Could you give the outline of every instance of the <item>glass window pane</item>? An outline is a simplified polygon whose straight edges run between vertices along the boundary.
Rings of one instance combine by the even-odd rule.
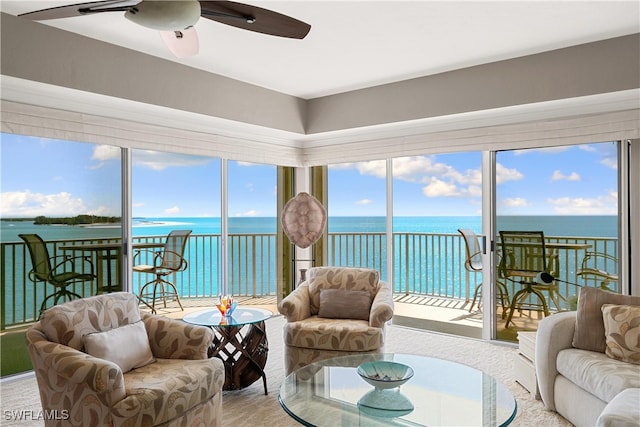
[[[114,243],[116,255],[121,239],[121,151],[118,147],[2,133],[1,148],[2,166],[1,170],[2,196],[0,231],[6,256],[2,271],[6,306],[1,308],[6,326],[36,320],[40,310],[76,297],[90,296],[103,291],[109,286],[120,288],[119,263],[116,256],[111,259],[104,254],[110,249],[95,247]],[[55,285],[38,269],[38,275],[30,274],[35,265],[46,266],[47,254],[55,274],[71,271],[89,276],[89,278]],[[20,234],[36,234],[44,241],[48,253],[31,256]]]
[[[328,167],[328,231],[329,235],[328,252],[328,265],[363,267],[379,270],[382,281],[387,279],[386,252],[386,161],[370,161],[368,162],[333,164]]]
[[[183,254],[188,266],[185,270],[172,275],[168,279],[176,286],[179,297],[208,297],[220,295],[221,282],[220,256],[221,240],[221,198],[220,159],[182,154],[142,150],[132,150],[132,209],[133,243],[148,242],[164,242],[168,234],[173,230],[192,230]],[[155,249],[151,248],[146,250],[134,250],[133,265],[142,264],[153,265]],[[153,275],[134,272],[132,289],[137,295],[142,285],[154,279]]]
[[[527,244],[526,250],[517,249],[517,242],[502,248],[500,235],[496,236],[499,259],[498,280],[505,284],[511,302],[519,291],[524,298],[523,311],[507,309],[507,320],[498,318],[498,338],[516,341],[517,330],[536,330],[538,321],[546,314],[568,309],[575,309],[580,286],[598,286],[619,292],[617,280],[618,238],[618,174],[617,143],[607,142],[582,145],[504,151],[496,153],[496,227],[497,231],[542,232],[545,246],[544,257],[544,279],[531,277],[526,274],[512,274],[520,251],[527,263],[523,269],[540,270],[535,264],[530,234],[516,238]],[[542,300],[527,289],[540,290],[544,296]],[[589,269],[601,271],[597,274],[587,274]],[[508,315],[513,311],[513,319]]]
[[[237,296],[257,296],[276,295],[276,240],[277,218],[276,208],[277,194],[277,168],[272,165],[257,164],[244,162],[228,161],[228,200],[229,222],[228,265],[228,292]]]

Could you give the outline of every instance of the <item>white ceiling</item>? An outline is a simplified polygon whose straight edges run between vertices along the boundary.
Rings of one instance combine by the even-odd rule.
[[[119,12],[46,21],[42,22],[56,27],[232,78],[303,98],[308,99],[550,50],[640,32],[640,1],[308,1],[262,1],[248,0],[244,2],[280,12],[311,24],[311,31],[304,40],[291,40],[245,31],[204,19],[195,24],[200,40],[200,53],[195,57],[178,60],[167,51],[156,31],[141,27],[125,19]],[[14,15],[44,8],[70,4],[74,1],[2,1],[0,7],[2,11]]]

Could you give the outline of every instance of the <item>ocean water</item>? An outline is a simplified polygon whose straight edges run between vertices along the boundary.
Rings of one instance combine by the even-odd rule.
[[[575,236],[608,237],[616,238],[618,233],[617,217],[613,216],[502,216],[497,218],[497,228],[507,230],[543,230],[545,235],[566,237]],[[0,241],[4,243],[11,242],[20,242],[18,235],[22,233],[38,233],[46,240],[108,237],[120,237],[120,228],[116,226],[95,227],[35,225],[27,221],[0,221]],[[191,229],[194,234],[220,234],[220,218],[184,217],[186,218],[133,218],[133,236],[165,236],[172,229]],[[442,233],[457,234],[457,228],[470,228],[480,235],[481,227],[481,216],[432,216],[428,217],[394,217],[393,232]],[[382,217],[329,217],[328,222],[328,233],[361,232],[385,232],[386,219]],[[241,218],[229,218],[229,234],[276,233],[278,219],[274,217]]]
[[[467,280],[464,268],[464,251],[457,228],[470,228],[480,235],[482,218],[470,216],[456,217],[444,216],[440,217],[394,217],[393,233],[421,234],[415,245],[398,245],[394,257],[395,269],[393,273],[395,290],[458,297],[468,296],[479,282],[479,277],[472,277],[466,287],[459,285]],[[175,277],[175,282],[182,295],[191,297],[219,295],[224,287],[220,282],[219,242],[220,218],[133,218],[133,237],[148,236],[165,237],[172,229],[191,229],[189,269]],[[276,282],[274,234],[277,228],[277,217],[264,218],[229,218],[229,224],[231,265],[226,286],[234,295],[252,295],[254,285],[259,294],[275,294]],[[119,226],[94,227],[35,225],[26,221],[0,221],[1,243],[6,245],[6,260],[2,268],[3,282],[7,288],[3,290],[9,305],[1,308],[9,324],[12,318],[33,318],[34,314],[29,312],[35,299],[43,297],[33,294],[38,288],[30,282],[14,285],[14,271],[25,272],[30,268],[30,260],[25,267],[20,245],[16,246],[10,243],[22,242],[18,235],[22,233],[37,233],[46,241],[66,239],[114,238],[120,236]],[[329,253],[337,255],[335,265],[361,265],[379,269],[383,278],[387,277],[385,235],[386,221],[384,217],[331,217],[328,221],[328,233],[375,233],[381,237],[369,235],[357,243],[343,237],[330,244]],[[617,218],[612,216],[516,216],[497,218],[498,228],[508,230],[543,230],[547,236],[568,237],[617,237]],[[445,246],[433,246],[427,235],[444,236]],[[146,278],[134,274],[132,287],[135,293]],[[570,254],[569,264],[575,264],[577,254]],[[450,251],[441,255],[437,250]],[[241,236],[254,235],[254,239]]]

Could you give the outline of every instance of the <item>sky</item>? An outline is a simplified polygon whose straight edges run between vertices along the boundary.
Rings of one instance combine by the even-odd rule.
[[[2,133],[1,138],[1,185],[0,216],[4,218],[44,216],[73,216],[81,214],[120,216],[120,149],[109,146],[38,138]],[[614,142],[553,148],[497,152],[497,215],[617,215],[617,156]],[[220,159],[138,150],[133,150],[132,205],[133,217],[220,217]],[[481,215],[481,152],[396,158],[393,162],[393,211],[395,216],[456,216]],[[386,212],[385,160],[331,165],[328,174],[329,214],[333,216],[384,216]],[[276,217],[276,166],[228,161],[229,217]]]

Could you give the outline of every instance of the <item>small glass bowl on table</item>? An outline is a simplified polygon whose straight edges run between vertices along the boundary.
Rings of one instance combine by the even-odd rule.
[[[411,379],[414,375],[414,371],[410,366],[392,361],[379,360],[363,363],[357,367],[357,372],[360,377],[375,388],[367,393],[359,399],[358,404],[360,410],[370,415],[378,417],[392,418],[408,414],[414,410],[414,406],[410,400],[400,392],[400,387]]]

